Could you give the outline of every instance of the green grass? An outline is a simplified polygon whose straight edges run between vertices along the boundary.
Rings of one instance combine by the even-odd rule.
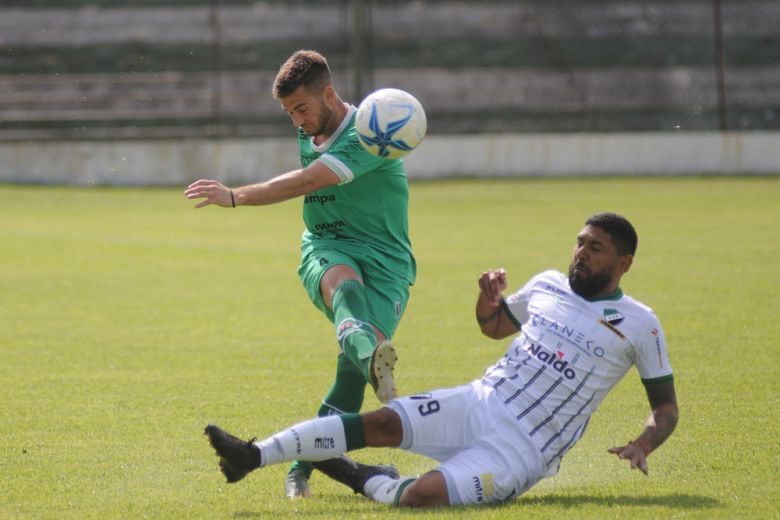
[[[396,518],[400,517],[537,518],[780,518],[777,463],[780,433],[780,319],[780,178],[710,179],[688,178],[429,182],[412,184],[411,231],[419,265],[419,279],[395,341],[400,351],[398,382],[403,394],[462,383],[477,377],[502,354],[506,344],[481,337],[472,319],[477,276],[488,267],[507,267],[512,289],[543,268],[566,269],[576,234],[588,214],[608,208],[631,217],[640,234],[638,256],[623,285],[626,292],[654,307],[666,327],[682,416],[677,432],[651,458],[648,479],[606,453],[606,449],[639,433],[649,409],[636,371],[631,371],[597,412],[585,437],[565,459],[560,473],[504,507],[448,511],[400,512],[372,503],[321,477],[314,478],[315,499],[293,502],[282,498],[283,466],[261,470],[236,486],[225,486],[201,431],[210,420],[244,436],[265,436],[313,414],[331,379],[337,346],[330,325],[310,304],[295,275],[301,226],[299,200],[264,208],[194,210],[178,189],[80,189],[0,186],[0,518]],[[434,468],[434,461],[392,450],[362,450],[355,457],[368,462],[395,462],[406,475]],[[379,405],[372,395],[366,395],[367,408]]]

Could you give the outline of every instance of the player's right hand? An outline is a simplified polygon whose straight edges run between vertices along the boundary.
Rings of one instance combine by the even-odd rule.
[[[478,280],[480,290],[485,296],[488,302],[493,305],[497,305],[500,303],[502,291],[508,287],[506,271],[502,268],[497,269],[491,269],[483,273]]]
[[[629,460],[631,469],[638,469],[647,476],[648,472],[647,455],[640,446],[632,442],[631,442],[623,446],[619,446],[608,449],[608,452],[616,455],[621,459]]]
[[[190,199],[206,198],[195,206],[195,208],[200,208],[208,205],[213,204],[223,207],[233,207],[233,203],[231,197],[231,190],[218,181],[206,179],[201,179],[188,186],[184,192],[185,196]]]

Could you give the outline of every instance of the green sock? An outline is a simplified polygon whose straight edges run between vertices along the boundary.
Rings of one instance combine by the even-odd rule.
[[[350,361],[343,354],[339,354],[337,362],[336,378],[331,388],[324,398],[317,415],[321,417],[335,414],[352,413],[360,412],[364,399],[366,381],[361,371]],[[310,479],[314,467],[310,462],[296,461],[289,467],[289,472],[300,470]]]
[[[348,414],[343,414],[339,416],[343,424],[345,434],[347,451],[350,451],[366,447],[365,432],[361,415],[357,413],[350,413]]]
[[[313,467],[312,463],[308,462],[300,461],[294,461],[291,465],[288,471],[288,474],[294,471],[299,470],[305,474],[307,479],[310,478],[314,468]]]
[[[367,382],[369,378],[369,370],[370,360],[376,344],[376,338],[372,326],[367,322],[368,316],[368,308],[364,286],[358,281],[351,278],[342,282],[336,289],[333,296],[333,310],[335,318],[337,338],[343,353],[362,373]]]
[[[319,409],[317,415],[322,416],[337,414],[359,412],[364,400],[366,380],[362,372],[343,354],[339,354],[337,361],[337,368],[335,381],[323,400],[322,404]]]

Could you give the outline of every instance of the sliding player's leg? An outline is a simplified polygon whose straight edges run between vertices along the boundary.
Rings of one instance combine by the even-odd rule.
[[[529,435],[525,432],[492,388],[475,381],[468,385],[394,400],[388,406],[398,414],[402,424],[403,437],[400,448],[436,459],[441,462],[435,470],[425,475],[409,486],[405,492],[397,498],[399,506],[473,505],[503,502],[528,490],[548,472],[541,452]],[[367,481],[367,489],[374,482]]]
[[[338,457],[349,451],[369,446],[380,447],[398,446],[402,437],[400,420],[395,412],[385,408],[365,415],[365,426],[364,417],[359,414],[345,414],[312,419],[297,424],[261,441],[243,441],[214,425],[207,425],[205,432],[212,446],[220,457],[220,468],[230,483],[239,481],[252,471],[265,466],[298,460],[316,462]]]

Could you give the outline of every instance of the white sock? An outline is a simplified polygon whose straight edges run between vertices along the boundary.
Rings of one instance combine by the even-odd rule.
[[[346,452],[346,440],[343,423],[339,416],[326,416],[299,423],[262,441],[254,442],[261,449],[261,467],[268,465],[297,460],[310,461],[320,461],[340,456]]]
[[[408,485],[416,479],[413,477],[402,477],[395,479],[385,475],[378,475],[369,479],[364,486],[364,492],[367,497],[377,502],[392,505],[397,505],[403,490]]]

